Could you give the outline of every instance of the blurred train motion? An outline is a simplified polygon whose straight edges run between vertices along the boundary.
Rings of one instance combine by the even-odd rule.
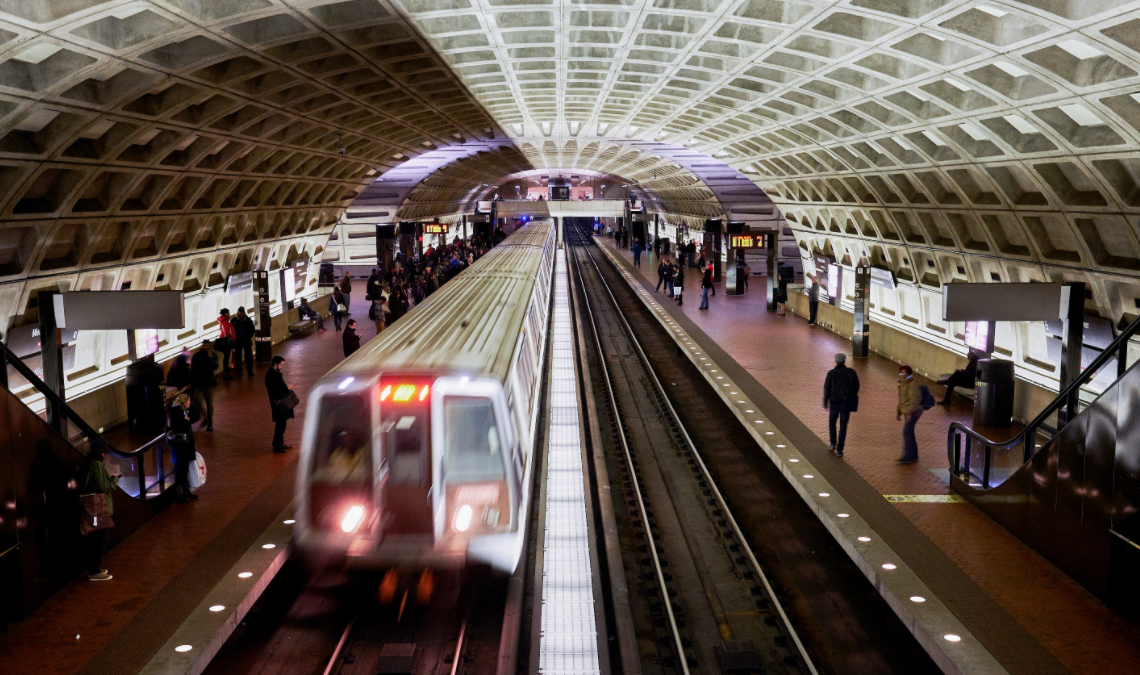
[[[532,486],[535,432],[549,319],[557,229],[548,222],[536,222],[516,232],[317,382],[309,398],[297,479],[295,541],[298,552],[314,568],[417,571],[461,570],[469,563],[483,563],[506,573],[514,571],[524,548]]]

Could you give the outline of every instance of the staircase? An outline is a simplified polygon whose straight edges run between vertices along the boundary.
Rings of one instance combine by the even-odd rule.
[[[1019,433],[1008,440],[993,439],[956,421],[948,430],[951,487],[1107,603],[1130,614],[1140,607],[1140,489],[1140,368],[1127,366],[1127,350],[1132,337],[1140,330],[1140,318],[1121,333],[1116,340]],[[1089,394],[1089,384],[1112,382],[1099,393]]]
[[[81,572],[82,543],[78,527],[78,495],[85,477],[81,475],[85,454],[93,441],[106,443],[105,462],[109,470],[123,475],[114,498],[114,528],[111,533],[112,546],[132,533],[169,501],[163,496],[174,480],[171,450],[162,434],[129,451],[114,447],[82,419],[24,363],[0,343],[0,624],[26,616],[51,595]],[[25,404],[23,399],[38,395],[46,397],[61,414],[51,425]],[[9,388],[8,366],[29,384],[18,388],[23,398]]]

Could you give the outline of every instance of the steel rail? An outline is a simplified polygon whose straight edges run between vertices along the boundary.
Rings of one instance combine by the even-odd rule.
[[[352,630],[360,613],[359,610],[348,623],[339,640],[322,675],[332,675],[334,671],[339,672],[340,668],[337,667],[341,660],[341,656]]]
[[[582,247],[596,270],[601,281],[631,342],[635,347],[641,360],[656,386],[682,434],[687,444],[725,515],[726,520],[742,545],[751,565],[758,575],[785,628],[795,645],[809,672],[813,675],[819,674],[804,645],[791,623],[771,584],[718,487],[701,454],[697,449],[668,396],[667,391],[663,386],[641,346],[603,275],[588,245]],[[575,233],[582,236],[580,230]]]
[[[599,363],[602,369],[608,397],[615,412],[614,418],[630,475],[630,482],[633,487],[640,517],[646,534],[646,538],[673,639],[676,646],[679,663],[684,675],[691,675],[681,635],[673,608],[656,544],[652,536],[652,530],[641,487],[636,477],[636,469],[628,443],[625,428],[617,411],[618,407],[617,397],[613,387],[610,373],[604,358],[599,358]],[[577,256],[574,256],[574,266],[582,290],[590,326],[599,355],[604,354],[591,302],[585,290],[585,285]],[[580,236],[580,232],[576,230],[575,235]]]

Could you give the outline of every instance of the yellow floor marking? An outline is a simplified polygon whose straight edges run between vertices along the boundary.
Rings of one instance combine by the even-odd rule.
[[[949,494],[947,495],[884,495],[885,499],[890,502],[895,503],[967,503],[967,500],[958,495]]]

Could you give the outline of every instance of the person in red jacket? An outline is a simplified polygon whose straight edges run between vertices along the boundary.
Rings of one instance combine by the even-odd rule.
[[[231,368],[230,358],[233,350],[236,346],[236,332],[230,320],[230,312],[227,308],[220,309],[220,314],[218,321],[221,331],[219,336],[214,343],[214,348],[222,354],[222,370],[225,381],[234,379],[230,372]]]

